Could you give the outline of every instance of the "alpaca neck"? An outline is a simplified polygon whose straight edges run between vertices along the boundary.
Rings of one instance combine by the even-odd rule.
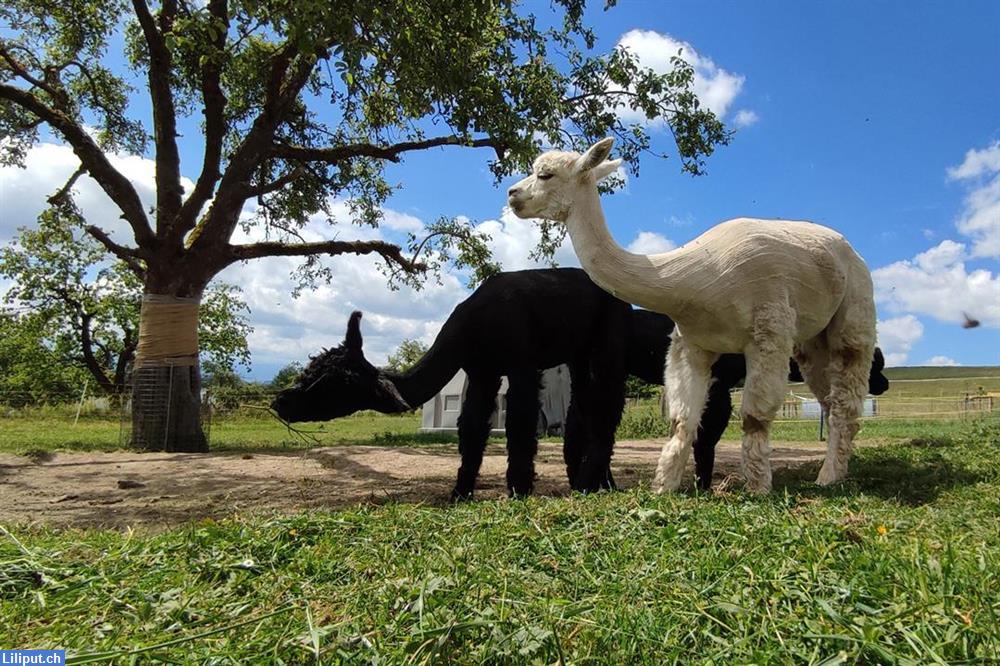
[[[679,260],[687,253],[682,248],[656,255],[644,255],[631,253],[619,246],[608,230],[597,190],[593,188],[580,200],[576,201],[571,210],[566,223],[573,247],[583,267],[593,281],[606,291],[619,298],[653,311],[670,314],[674,298],[679,308],[686,290],[681,277],[683,270],[670,270],[675,265],[687,263]]]
[[[450,333],[447,321],[444,327],[427,353],[408,371],[401,373],[386,370],[384,374],[396,387],[400,394],[410,406],[416,409],[433,397],[452,379],[459,370],[461,354],[454,346],[458,342]]]

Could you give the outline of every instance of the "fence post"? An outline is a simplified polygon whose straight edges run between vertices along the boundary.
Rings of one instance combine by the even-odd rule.
[[[826,411],[821,404],[821,408],[819,422],[819,441],[824,441],[824,425],[826,418]]]
[[[87,390],[89,381],[89,378],[85,378],[84,386],[80,398],[74,421],[74,428],[78,423],[78,422]]]

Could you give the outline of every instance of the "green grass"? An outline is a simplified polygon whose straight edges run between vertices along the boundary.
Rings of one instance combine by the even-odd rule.
[[[420,418],[418,414],[386,415],[373,412],[363,412],[350,417],[324,423],[297,424],[298,435],[271,417],[244,414],[214,419],[210,426],[211,449],[217,451],[297,450],[317,446],[353,445],[408,446],[427,444],[457,443],[455,435],[419,432]],[[121,423],[111,416],[94,416],[83,418],[74,426],[72,414],[58,416],[48,415],[37,417],[30,415],[0,420],[0,452],[19,454],[58,451],[110,451],[122,448]],[[858,439],[883,443],[903,441],[920,433],[931,433],[935,436],[952,436],[983,416],[974,416],[967,419],[936,420],[930,419],[865,419]],[[668,429],[655,399],[628,405],[617,434],[617,439],[642,439],[668,436]],[[818,441],[818,422],[778,421],[773,425],[772,438],[776,441]],[[741,436],[738,422],[733,420],[724,434],[725,439],[739,440]],[[561,441],[560,437],[550,437],[545,441]]]
[[[742,494],[653,496],[644,489],[584,497],[470,503],[446,509],[399,504],[285,518],[251,517],[201,523],[159,534],[53,530],[23,526],[0,543],[0,645],[66,649],[82,662],[89,653],[121,664],[159,659],[166,663],[757,663],[980,664],[1000,661],[1000,426],[979,421],[955,436],[928,435],[916,443],[861,448],[852,462],[850,480],[834,489],[819,489],[810,482],[815,469],[777,473],[775,492],[762,498]]]
[[[387,415],[370,412],[362,412],[351,417],[330,422],[295,424],[302,434],[297,434],[272,417],[245,414],[215,418],[208,426],[211,448],[218,451],[284,450],[347,444],[391,445],[429,443],[447,443],[458,441],[453,436],[434,433],[419,433],[420,414]],[[120,422],[112,415],[83,418],[74,426],[72,414],[35,416],[29,415],[0,419],[0,452],[21,454],[42,451],[112,451],[123,447]]]
[[[956,366],[950,367],[930,366],[889,367],[883,371],[885,375],[889,380],[916,380],[989,377],[1000,379],[1000,366]]]

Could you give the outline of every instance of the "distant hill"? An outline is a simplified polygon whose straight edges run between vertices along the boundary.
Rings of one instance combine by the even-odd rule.
[[[943,379],[977,377],[1000,377],[1000,366],[909,366],[885,368],[884,375],[891,380]]]

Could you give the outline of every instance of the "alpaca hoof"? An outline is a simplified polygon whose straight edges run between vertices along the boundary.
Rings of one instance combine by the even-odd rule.
[[[659,468],[654,477],[652,484],[652,491],[656,494],[663,494],[669,492],[674,492],[680,489],[681,480],[679,476],[665,473]]]
[[[746,491],[755,495],[764,495],[770,493],[772,489],[771,484],[762,482],[753,483],[748,481],[745,486]]]
[[[532,485],[527,487],[508,487],[508,497],[512,499],[523,499],[531,495],[533,491]]]
[[[832,465],[828,465],[824,464],[819,471],[819,476],[816,477],[816,485],[821,486],[831,486],[839,481],[843,480],[846,474],[840,474],[834,469]]]
[[[844,475],[840,475],[834,472],[830,471],[824,466],[820,471],[817,477],[816,482],[817,485],[826,487],[837,483],[843,480]]]
[[[588,495],[597,493],[603,490],[607,490],[608,489],[604,484],[600,483],[593,483],[593,482],[584,485],[577,489],[577,491],[583,494]]]

